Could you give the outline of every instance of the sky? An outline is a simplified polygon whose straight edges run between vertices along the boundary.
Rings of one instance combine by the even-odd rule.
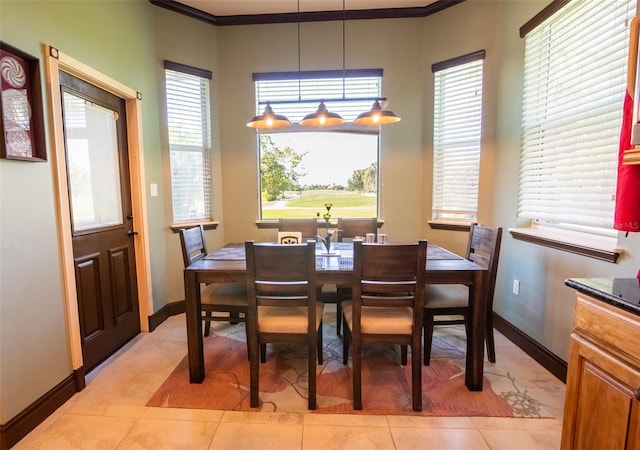
[[[306,175],[300,179],[300,185],[317,184],[336,184],[346,186],[347,182],[354,170],[366,168],[377,161],[378,135],[355,134],[339,132],[299,132],[297,133],[274,133],[270,135],[278,147],[282,148],[288,145],[300,153],[309,152],[303,159]]]

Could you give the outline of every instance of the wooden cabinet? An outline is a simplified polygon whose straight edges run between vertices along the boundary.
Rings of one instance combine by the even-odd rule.
[[[571,337],[561,449],[595,450],[616,449],[640,450],[640,317],[578,292],[574,332]]]

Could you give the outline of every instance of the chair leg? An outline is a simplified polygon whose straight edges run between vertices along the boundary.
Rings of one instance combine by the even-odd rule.
[[[340,294],[338,292],[336,302],[336,332],[338,336],[340,336],[342,331],[341,329],[342,323],[342,311]]]
[[[239,313],[237,312],[231,312],[229,313],[230,317],[230,324],[235,324],[239,323]]]
[[[407,356],[407,345],[401,345],[401,364],[402,366],[406,366],[408,357]]]
[[[485,338],[486,340],[487,352],[488,358],[490,362],[495,363],[496,361],[495,345],[494,340],[494,330],[493,325],[492,314],[490,311],[487,316],[487,321],[486,334]]]
[[[346,365],[348,364],[348,358],[350,342],[351,338],[350,333],[350,331],[346,325],[346,323],[344,323],[343,328],[344,326],[343,335],[343,364]]]
[[[425,309],[423,321],[424,336],[423,345],[423,357],[424,365],[430,365],[430,357],[432,344],[433,330],[434,325],[433,322],[434,319],[432,314],[431,314]]]
[[[212,312],[208,310],[205,314],[205,321],[204,336],[207,337],[210,335],[210,331],[212,316]]]
[[[316,362],[315,354],[316,352],[320,353],[322,351],[317,348],[315,349],[309,348],[308,357],[308,410],[316,410]],[[318,355],[320,359],[322,355]],[[317,338],[315,341],[317,345]],[[311,347],[312,343],[308,346]]]
[[[321,320],[320,325],[320,326],[317,333],[317,360],[319,365],[323,364],[323,324]]]
[[[353,374],[353,406],[355,410],[361,410],[362,408],[361,376],[361,343],[360,338],[355,338],[354,340],[353,335],[351,337],[353,345],[353,352],[352,356],[353,368],[352,372]]]
[[[260,346],[260,361],[261,363],[265,363],[266,361],[266,343],[261,343]]]
[[[257,339],[252,341],[249,345],[250,374],[250,407],[255,408],[259,406],[259,347]]]
[[[412,396],[413,410],[417,412],[422,411],[422,365],[420,359],[420,340],[421,336],[414,336],[412,347]]]

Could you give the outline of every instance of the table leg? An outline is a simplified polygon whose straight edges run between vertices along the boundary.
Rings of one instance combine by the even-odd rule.
[[[185,307],[189,368],[190,383],[201,383],[204,378],[204,361],[201,310],[201,305],[200,290],[195,272],[185,270],[184,275],[185,297]]]
[[[477,271],[474,276],[474,284],[470,288],[470,313],[471,324],[467,341],[465,384],[470,391],[482,391],[483,387],[484,342],[487,316],[486,297],[485,293],[486,271]]]

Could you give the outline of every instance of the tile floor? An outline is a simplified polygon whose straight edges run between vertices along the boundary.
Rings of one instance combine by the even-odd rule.
[[[16,445],[14,449],[155,449],[279,449],[439,449],[494,449],[527,450],[558,449],[560,444],[562,408],[565,386],[546,373],[544,382],[550,385],[548,405],[553,411],[556,419],[529,419],[473,417],[441,417],[338,415],[197,410],[145,407],[146,402],[186,353],[185,315],[178,315],[168,319],[152,333],[142,333],[87,377],[87,387],[71,399]],[[503,357],[516,362],[521,372],[547,372],[498,333],[496,339],[498,358]]]

